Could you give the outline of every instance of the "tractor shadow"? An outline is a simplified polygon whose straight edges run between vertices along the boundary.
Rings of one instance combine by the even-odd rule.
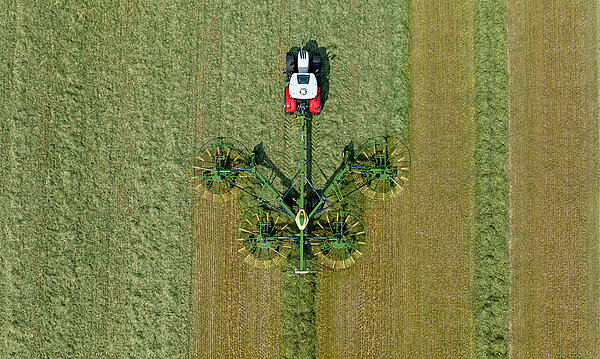
[[[284,174],[281,170],[268,156],[264,148],[262,142],[255,146],[253,150],[257,163],[258,164],[271,171],[275,177],[279,179],[283,187],[289,189],[289,193],[285,196],[284,201],[288,206],[292,207],[295,203],[294,198],[298,198],[299,193],[296,189],[292,187],[293,183],[293,179],[291,179]]]
[[[319,54],[321,58],[321,71],[317,74],[316,74],[319,80],[319,85],[321,88],[321,105],[322,109],[323,109],[328,98],[329,90],[330,61],[334,59],[336,55],[329,51],[324,46],[320,46],[316,40],[310,40],[301,47],[295,46],[290,48],[289,52],[296,54],[301,50],[307,50],[311,56],[315,54]]]

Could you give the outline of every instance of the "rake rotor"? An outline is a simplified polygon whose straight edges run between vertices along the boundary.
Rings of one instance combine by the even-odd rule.
[[[272,268],[280,265],[290,252],[291,248],[290,242],[296,238],[292,237],[291,224],[286,216],[281,216],[276,212],[268,210],[258,210],[245,216],[240,220],[239,237],[237,240],[241,246],[238,251],[243,256],[246,263],[258,268]]]
[[[333,269],[342,269],[347,268],[355,264],[357,259],[363,255],[363,248],[366,244],[366,236],[363,222],[355,215],[345,212],[340,211],[336,212],[331,211],[323,215],[321,215],[314,230],[315,237],[311,238],[311,245],[313,253],[322,265],[326,266]]]
[[[410,155],[408,149],[404,143],[393,137],[375,137],[366,143],[359,149],[358,154],[355,158],[358,171],[353,172],[353,177],[357,185],[367,184],[361,188],[364,194],[368,197],[377,200],[383,200],[394,197],[403,190],[404,186],[408,180],[410,165]]]
[[[239,183],[244,176],[240,170],[246,167],[247,161],[243,151],[237,149],[222,138],[216,138],[205,145],[194,159],[192,180],[194,180],[194,187],[202,193],[202,197],[218,202],[225,202],[234,198],[236,193],[234,184]]]

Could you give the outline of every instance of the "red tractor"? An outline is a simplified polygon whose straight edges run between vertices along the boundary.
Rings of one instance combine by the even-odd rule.
[[[310,58],[308,51],[302,50],[298,52],[297,57],[291,52],[286,53],[286,75],[287,77],[285,91],[285,113],[289,115],[293,114],[298,110],[303,116],[307,111],[311,114],[318,115],[321,110],[321,90],[320,86],[321,64],[321,60],[320,55],[315,54]]]

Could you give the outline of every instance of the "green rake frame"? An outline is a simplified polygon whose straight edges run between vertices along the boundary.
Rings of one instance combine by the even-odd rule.
[[[337,210],[337,206],[359,189],[368,197],[377,200],[392,198],[402,191],[409,178],[410,164],[410,155],[406,144],[393,137],[376,137],[369,140],[355,153],[350,149],[344,149],[342,164],[322,191],[317,191],[307,177],[307,126],[312,117],[303,114],[294,118],[300,130],[300,169],[292,184],[283,192],[277,190],[269,177],[261,173],[258,151],[249,151],[239,142],[224,138],[215,138],[204,145],[194,160],[192,178],[195,182],[195,188],[202,193],[202,197],[218,202],[228,201],[242,193],[254,199],[259,209],[246,214],[240,221],[239,236],[240,252],[248,264],[262,268],[278,267],[295,247],[300,252],[295,270],[282,272],[300,274],[321,272],[322,268],[309,268],[306,261],[305,244],[309,245],[321,266],[336,269],[343,269],[355,264],[357,259],[361,257],[366,243],[366,231],[363,223],[357,215]],[[298,185],[298,198],[292,201],[288,195]],[[307,191],[312,191],[316,197],[311,206]]]

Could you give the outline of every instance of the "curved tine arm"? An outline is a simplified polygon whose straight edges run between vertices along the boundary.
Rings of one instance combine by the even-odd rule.
[[[311,212],[309,216],[312,219],[314,216],[328,208],[342,201],[347,197],[358,190],[367,185],[368,185],[369,181],[365,181],[362,185],[358,186],[347,193],[343,193],[339,185],[343,182],[346,177],[354,171],[351,170],[351,166],[347,166],[347,172],[346,169],[338,174],[339,178],[331,182],[327,189],[323,193],[323,195],[321,199]],[[331,196],[333,192],[336,197],[334,202],[324,207],[325,203]]]
[[[275,197],[277,201],[282,207],[288,215],[293,216],[291,209],[286,205],[281,194],[258,170],[256,166],[251,168],[251,173],[256,176],[256,177],[264,188],[265,188]]]
[[[225,178],[223,179],[230,184],[230,185],[239,189],[252,197],[256,200],[268,207],[284,214],[294,219],[295,217],[291,212],[291,210],[287,206],[282,200],[278,203],[283,207],[279,208],[269,202],[254,194],[244,188],[229,180]]]

